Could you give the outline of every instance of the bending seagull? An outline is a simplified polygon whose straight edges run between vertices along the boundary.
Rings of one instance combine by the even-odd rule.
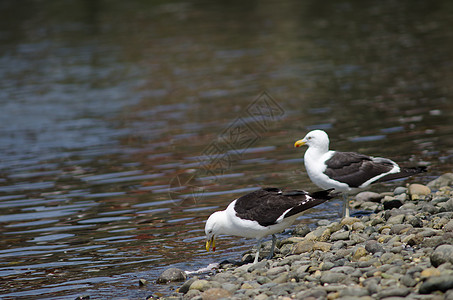
[[[211,247],[215,252],[215,238],[219,235],[230,235],[257,239],[257,252],[255,256],[254,263],[258,261],[262,238],[272,234],[272,244],[271,251],[268,257],[269,260],[273,255],[276,239],[274,234],[282,231],[293,224],[298,217],[306,210],[322,203],[332,198],[329,190],[312,193],[298,190],[285,192],[277,188],[264,188],[245,195],[231,202],[225,210],[214,212],[208,219],[205,227],[205,231],[207,239],[206,244],[206,250],[209,251]]]
[[[426,172],[426,167],[403,168],[393,161],[389,159],[377,157],[372,157],[352,152],[341,152],[329,150],[329,139],[327,133],[321,130],[313,130],[306,135],[303,139],[295,142],[295,147],[299,147],[306,144],[308,148],[304,156],[304,164],[311,181],[322,189],[334,188],[336,191],[343,192],[344,203],[343,204],[343,217],[349,217],[349,203],[347,197],[347,193],[356,191],[366,187],[373,183],[386,181],[410,176],[422,172]]]

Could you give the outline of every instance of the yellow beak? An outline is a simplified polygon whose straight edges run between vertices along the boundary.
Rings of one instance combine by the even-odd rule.
[[[211,246],[212,246],[213,253],[216,250],[214,236],[212,238],[206,241],[206,249],[209,253]]]
[[[296,141],[294,145],[295,147],[299,147],[305,145],[306,143],[303,139],[301,140]]]

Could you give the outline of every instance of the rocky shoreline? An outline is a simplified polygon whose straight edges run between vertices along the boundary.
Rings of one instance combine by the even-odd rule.
[[[313,231],[305,226],[297,226],[293,231],[292,237],[279,241],[274,258],[270,260],[262,260],[256,264],[246,264],[239,266],[229,263],[223,264],[215,274],[195,276],[185,281],[175,293],[166,299],[289,299],[453,299],[453,172],[441,176],[427,185],[412,184],[407,187],[398,187],[392,192],[385,193],[361,192],[351,202],[352,211],[372,211],[375,213],[336,221],[320,220]],[[270,246],[270,242],[263,244],[261,255],[265,257]],[[243,261],[248,261],[254,254],[251,252],[244,254]],[[161,276],[160,282],[167,280]],[[185,276],[175,277],[184,280]]]

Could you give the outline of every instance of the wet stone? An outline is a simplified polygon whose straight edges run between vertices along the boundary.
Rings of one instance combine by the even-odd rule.
[[[170,282],[183,281],[186,279],[186,275],[185,272],[180,269],[176,268],[170,268],[163,271],[163,272],[159,277],[157,280],[157,283],[166,283]]]

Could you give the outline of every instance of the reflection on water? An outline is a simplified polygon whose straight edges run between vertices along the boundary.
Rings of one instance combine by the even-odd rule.
[[[252,243],[244,239],[222,238],[216,254],[203,252],[204,221],[210,213],[224,207],[235,197],[264,186],[315,190],[304,172],[301,150],[292,148],[293,142],[315,127],[328,130],[335,149],[386,156],[411,165],[422,163],[430,166],[431,172],[413,180],[423,182],[452,169],[453,139],[451,74],[453,46],[451,36],[453,6],[447,1],[424,3],[384,1],[371,5],[352,0],[343,2],[292,1],[222,2],[185,1],[181,2],[101,1],[30,2],[25,6],[15,1],[3,1],[0,5],[5,17],[0,20],[0,277],[0,292],[5,299],[34,297],[71,300],[80,295],[90,295],[92,299],[114,297],[145,297],[158,292],[168,295],[175,286],[155,285],[154,281],[163,269],[173,266],[192,271],[228,257],[238,258]],[[300,222],[310,223],[319,218],[336,218],[340,201],[331,201],[305,215]],[[151,285],[139,289],[138,278],[148,279]],[[389,190],[395,184],[389,183],[374,190]]]

